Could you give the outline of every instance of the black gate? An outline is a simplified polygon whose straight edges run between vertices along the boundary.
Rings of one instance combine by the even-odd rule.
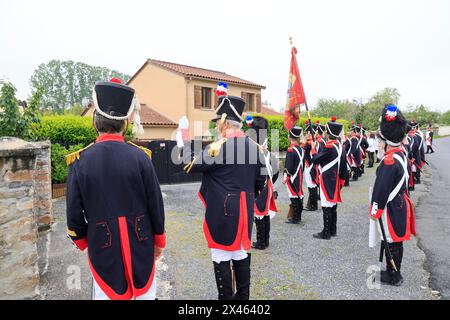
[[[156,171],[160,184],[171,184],[192,182],[201,181],[202,174],[187,174],[182,170],[184,165],[174,163],[171,158],[173,149],[179,150],[177,146],[176,141],[166,140],[150,141],[147,147],[152,151],[152,161]]]

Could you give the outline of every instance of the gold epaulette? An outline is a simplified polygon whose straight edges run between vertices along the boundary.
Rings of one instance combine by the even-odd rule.
[[[219,140],[214,142],[209,145],[208,154],[209,156],[214,157],[218,156],[220,152],[222,144],[224,144],[227,140],[227,138],[223,138]]]
[[[152,151],[144,147],[140,146],[137,145],[129,141],[127,143],[140,149],[145,152],[147,156],[151,159],[152,159]]]
[[[196,159],[195,155],[194,157],[191,162],[189,162],[186,166],[185,165],[183,169],[186,173],[190,173],[190,172],[196,160]]]
[[[90,144],[84,148],[81,149],[75,152],[69,154],[65,156],[66,160],[66,163],[68,166],[72,164],[74,161],[79,159],[80,157],[81,152],[87,149],[93,145],[95,144],[93,143]]]

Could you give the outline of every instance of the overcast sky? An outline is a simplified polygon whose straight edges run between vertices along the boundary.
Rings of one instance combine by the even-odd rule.
[[[36,66],[52,59],[68,59],[111,68],[133,75],[147,58],[152,58],[222,71],[267,86],[263,93],[263,100],[269,100],[274,107],[284,106],[290,59],[288,35],[292,34],[298,52],[297,56],[309,105],[314,105],[318,98],[367,99],[378,90],[388,86],[397,88],[401,94],[400,106],[422,103],[436,110],[450,110],[450,0],[389,0],[365,1],[361,0],[255,1],[145,1],[131,0],[125,1],[103,0],[49,1],[0,0],[0,77],[5,77],[17,86],[19,98],[26,98],[30,92],[29,80]]]

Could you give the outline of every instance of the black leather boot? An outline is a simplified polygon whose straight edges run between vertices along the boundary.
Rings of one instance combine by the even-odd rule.
[[[334,237],[335,236],[337,236],[337,203],[335,206],[331,208],[331,216],[330,231],[330,235]]]
[[[350,175],[348,174],[345,180],[344,186],[347,187],[351,184],[349,182],[350,180]]]
[[[315,188],[311,188],[312,199],[311,206],[312,207],[311,211],[317,211],[318,209],[318,189],[316,186]]]
[[[218,292],[218,300],[231,300],[233,296],[232,287],[232,276],[230,264],[230,261],[225,261],[220,263],[213,262],[214,266],[214,270]]]
[[[233,260],[233,269],[235,272],[236,288],[236,292],[234,296],[233,295],[233,300],[249,300],[250,288],[250,268],[251,256],[248,252],[248,258],[241,260]]]
[[[380,278],[381,282],[387,284],[396,286],[400,286],[403,282],[403,278],[401,274],[401,265],[403,253],[403,245],[401,241],[397,243],[389,243],[389,248],[397,270],[396,272],[388,259],[386,253],[386,271],[380,271]]]
[[[358,168],[356,167],[352,167],[352,181],[357,181],[358,179]]]
[[[303,199],[296,198],[298,199],[296,199],[297,203],[297,218],[298,222],[301,222],[302,220],[303,202]]]
[[[265,216],[263,220],[264,220],[265,226],[265,235],[264,239],[265,241],[264,243],[266,248],[269,247],[270,229],[270,216]]]
[[[298,198],[291,198],[291,206],[293,210],[293,216],[291,220],[286,221],[286,223],[293,224],[297,224],[300,222],[300,218],[298,213],[299,211],[299,205]]]
[[[264,218],[262,219],[255,218],[256,233],[256,237],[257,241],[252,243],[252,247],[258,250],[263,250],[266,248],[265,243],[265,233],[266,233],[265,229],[265,225]]]
[[[319,239],[330,240],[331,237],[330,232],[331,217],[332,213],[332,208],[324,207],[322,207],[323,213],[323,222],[324,226],[322,231],[318,233],[313,235],[313,237]]]

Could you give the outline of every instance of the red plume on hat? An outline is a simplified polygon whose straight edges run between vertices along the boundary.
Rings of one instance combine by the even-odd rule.
[[[305,124],[309,124],[309,120],[307,120],[306,119]]]
[[[316,124],[320,124],[320,121],[318,120],[316,120]]]
[[[336,116],[332,116],[331,119],[332,122],[336,122],[337,118]]]
[[[110,82],[121,84],[123,83],[121,79],[117,78],[113,77],[115,78],[111,78]]]

